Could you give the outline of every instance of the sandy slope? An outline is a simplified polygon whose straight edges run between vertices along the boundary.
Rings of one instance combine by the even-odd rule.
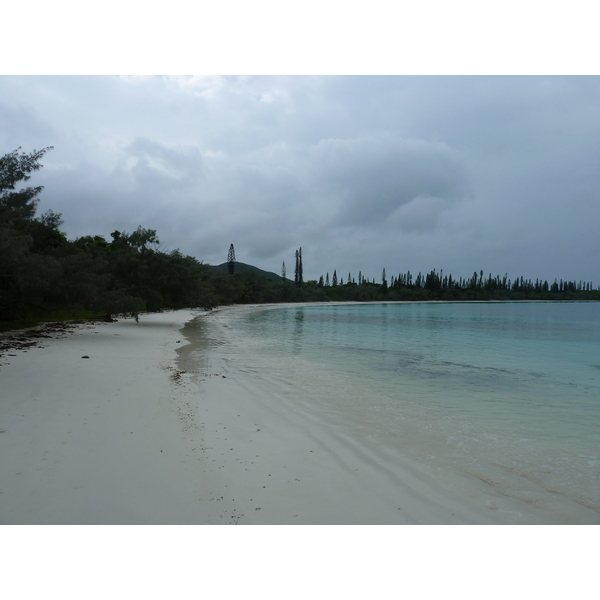
[[[304,395],[321,393],[319,386],[282,375],[267,367],[256,372],[245,364],[245,339],[233,326],[232,312],[262,310],[266,307],[228,307],[201,318],[205,323],[197,328],[188,327],[183,332],[191,343],[183,347],[177,362],[180,370],[198,373],[188,383],[197,383],[196,422],[201,431],[197,448],[205,456],[202,475],[206,484],[204,500],[220,506],[217,522],[247,524],[444,524],[595,523],[598,516],[583,507],[576,507],[570,516],[529,504],[504,494],[487,481],[442,469],[437,463],[417,462],[402,442],[394,447],[368,444],[350,428],[308,408]],[[237,348],[232,353],[230,343]]]
[[[185,323],[203,313],[187,310],[142,316],[138,324],[132,319],[79,327],[65,338],[42,338],[42,346],[4,352],[0,365],[0,524],[361,524],[540,523],[565,522],[543,511],[533,511],[512,499],[498,495],[483,481],[463,482],[410,461],[401,451],[386,455],[384,449],[368,448],[356,441],[345,428],[309,411],[297,396],[308,391],[270,378],[268,373],[253,375],[231,361],[226,345],[228,337],[239,333],[230,329],[228,310],[252,310],[245,306],[198,317],[209,320],[213,347],[207,348],[206,329],[180,331]],[[468,496],[462,492],[463,483],[470,485]],[[588,522],[585,514],[573,522]]]
[[[138,324],[132,319],[79,329],[65,339],[44,339],[45,347],[13,352],[16,356],[4,358],[0,371],[0,479],[0,523],[41,524],[92,524],[201,523],[207,517],[199,509],[197,471],[191,468],[185,441],[182,437],[183,395],[178,393],[173,361],[182,338],[179,329],[192,315],[190,310],[143,316]]]
[[[246,376],[232,365],[207,353],[205,365],[192,364],[186,357],[186,341],[179,329],[198,313],[182,311],[143,316],[138,324],[131,319],[79,328],[66,338],[41,340],[43,346],[5,353],[0,374],[0,524],[343,524],[448,522],[459,508],[450,501],[441,506],[420,476],[416,476],[417,492],[408,472],[403,470],[402,480],[337,428],[295,408],[280,390]]]

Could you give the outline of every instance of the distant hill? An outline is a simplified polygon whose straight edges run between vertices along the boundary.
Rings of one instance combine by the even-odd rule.
[[[283,280],[281,276],[275,273],[265,271],[254,266],[235,261],[235,266],[234,273],[240,273],[238,274],[253,272],[259,275],[274,280],[279,281]],[[228,273],[228,263],[226,262],[216,266],[210,265],[211,271],[217,273]],[[290,281],[287,277],[285,281]]]

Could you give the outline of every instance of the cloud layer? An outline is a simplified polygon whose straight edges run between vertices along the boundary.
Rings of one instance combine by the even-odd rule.
[[[583,279],[598,282],[600,191],[600,78],[594,77],[11,77],[0,77],[0,151],[4,154],[20,146],[25,152],[53,144],[34,183],[45,185],[40,209],[62,212],[69,238],[90,234],[109,236],[114,229],[132,231],[139,225],[156,229],[165,249],[177,249],[210,263],[224,263],[230,243],[234,243],[238,260],[278,272],[283,261],[292,266],[296,247],[303,247],[305,275],[314,279],[327,272],[362,274],[378,278],[384,266],[388,273],[437,269],[468,277],[474,270],[528,277]]]

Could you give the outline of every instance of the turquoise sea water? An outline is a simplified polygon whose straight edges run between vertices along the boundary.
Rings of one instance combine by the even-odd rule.
[[[387,303],[379,304],[308,305],[232,311],[228,324],[231,335],[221,340],[229,360],[247,372],[279,383],[300,404],[299,409],[315,411],[346,426],[348,434],[373,448],[388,452],[400,451],[442,476],[451,469],[490,484],[499,492],[547,510],[570,503],[596,512],[600,523],[600,303]]]

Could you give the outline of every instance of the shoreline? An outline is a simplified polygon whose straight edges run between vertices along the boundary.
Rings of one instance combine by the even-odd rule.
[[[183,340],[179,329],[197,313],[184,310],[168,313],[147,314],[136,324],[133,318],[77,328],[66,338],[44,339],[44,348],[34,348],[17,353],[0,367],[0,487],[0,524],[190,524],[203,522],[196,500],[198,481],[192,468],[179,423],[184,398],[177,388],[177,374],[173,367],[176,351]]]
[[[228,510],[232,522],[266,524],[485,524],[535,524],[598,523],[598,513],[572,504],[566,513],[507,494],[490,479],[455,469],[446,470],[439,461],[431,462],[415,456],[410,439],[398,439],[394,445],[371,443],[315,406],[319,393],[327,393],[328,388],[292,375],[292,363],[279,364],[277,368],[254,366],[263,363],[250,360],[252,349],[231,325],[231,311],[247,313],[289,306],[284,304],[225,307],[202,318],[205,326],[195,335],[193,329],[184,330],[191,344],[183,350],[196,348],[205,363],[193,365],[180,355],[180,368],[199,370],[198,391],[205,400],[202,424],[206,432],[208,464],[208,474],[215,478],[215,495]],[[260,512],[253,512],[257,496],[262,503]],[[311,376],[304,368],[303,376]]]
[[[551,524],[565,521],[545,511],[529,512],[518,500],[496,494],[485,481],[475,482],[475,496],[467,499],[461,493],[462,482],[412,460],[407,452],[363,445],[343,425],[311,409],[298,394],[311,393],[291,379],[268,372],[255,372],[229,352],[228,345],[240,335],[229,323],[231,312],[290,308],[290,303],[222,306],[212,312],[187,310],[143,315],[138,324],[132,318],[77,327],[66,337],[44,339],[44,349],[26,348],[0,365],[0,488],[0,524],[281,524],[362,525],[421,524]],[[302,303],[302,305],[332,305],[328,303]]]

